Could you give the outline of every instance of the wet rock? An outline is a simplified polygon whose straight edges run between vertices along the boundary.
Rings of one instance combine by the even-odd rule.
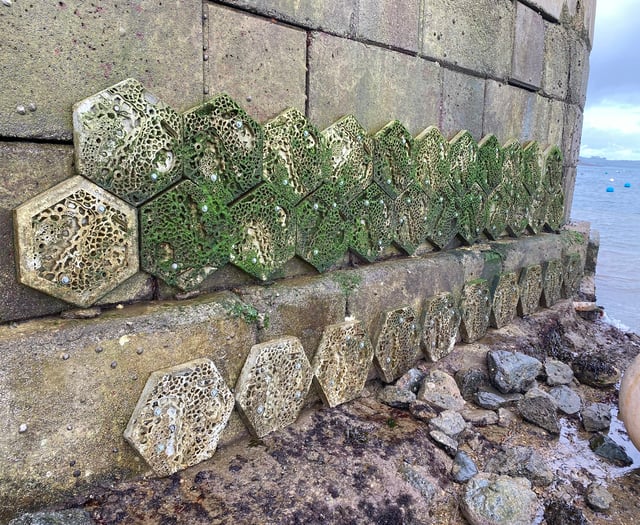
[[[517,419],[514,413],[510,410],[506,408],[498,408],[498,425],[505,428],[509,427],[516,423]]]
[[[457,441],[444,433],[438,430],[433,430],[429,432],[430,436],[436,444],[442,448],[446,453],[452,457],[457,453],[458,444]]]
[[[405,409],[409,407],[410,404],[416,400],[416,396],[412,391],[399,388],[393,385],[385,387],[378,395],[378,400],[382,403],[395,408],[401,408]]]
[[[608,363],[604,362],[598,355],[581,355],[573,361],[572,366],[575,376],[581,383],[598,388],[607,388],[615,385],[620,378],[620,373],[618,369]]]
[[[588,525],[587,521],[580,509],[570,504],[558,499],[549,502],[546,506],[544,516],[547,525]]]
[[[477,475],[468,482],[461,504],[461,511],[471,525],[531,525],[534,521],[538,511],[539,503],[536,495],[531,489],[530,482],[523,478],[516,478],[482,473]]]
[[[438,410],[459,410],[464,407],[465,402],[453,377],[446,373],[439,370],[433,370],[425,377],[421,387],[417,395],[417,399],[428,403]]]
[[[475,463],[468,454],[463,451],[458,451],[455,456],[452,468],[452,476],[454,480],[459,483],[464,483],[470,479],[478,473],[478,469]]]
[[[496,392],[481,390],[476,393],[475,400],[476,404],[485,409],[496,410],[504,406],[508,406],[516,404],[523,397],[522,394],[501,394]]]
[[[406,481],[420,492],[420,493],[428,502],[432,501],[438,492],[437,483],[434,479],[429,476],[427,470],[417,465],[411,465],[405,464],[400,469],[401,474]]]
[[[70,510],[43,512],[25,513],[9,522],[9,525],[93,525],[94,522],[88,513],[80,509],[71,509]]]
[[[409,406],[409,411],[414,417],[423,421],[429,421],[438,415],[434,408],[429,404],[423,401],[417,400]]]
[[[485,471],[516,477],[523,477],[529,479],[533,485],[540,486],[547,486],[552,483],[554,476],[553,472],[542,457],[532,448],[524,446],[516,446],[504,449],[491,457],[485,466]]]
[[[572,415],[578,413],[580,410],[582,405],[582,401],[579,395],[573,390],[565,385],[561,385],[553,388],[549,391],[549,395],[556,401],[557,406],[560,411],[568,415]]]
[[[613,502],[613,498],[612,496],[605,487],[598,483],[592,483],[587,487],[586,498],[587,504],[593,509],[599,511],[604,511],[608,510]]]
[[[91,307],[93,308],[75,309],[69,310],[61,312],[60,317],[64,319],[89,319],[97,317],[101,315],[101,308],[97,307]]]
[[[532,423],[554,434],[559,434],[560,428],[557,412],[557,406],[554,399],[550,395],[543,391],[537,388],[529,391],[517,405],[518,410],[523,418]]]
[[[491,381],[502,393],[525,392],[531,388],[542,369],[542,364],[539,360],[521,353],[498,350],[487,352],[487,364]]]
[[[552,359],[547,359],[544,364],[544,369],[547,377],[545,382],[550,386],[566,385],[570,384],[574,376],[573,371],[570,366],[560,361]]]
[[[457,412],[450,410],[445,410],[438,416],[429,420],[429,429],[439,431],[454,439],[458,437],[466,428],[466,424],[462,416]]]
[[[592,432],[609,429],[611,422],[610,406],[603,403],[593,403],[585,408],[582,412],[582,419],[583,425],[586,431]]]
[[[395,386],[399,389],[410,391],[417,394],[426,375],[426,372],[418,368],[411,368],[405,373],[396,381]]]
[[[472,368],[459,370],[454,377],[463,398],[467,401],[473,401],[475,395],[481,388],[489,386],[489,377],[483,370]]]
[[[622,466],[629,466],[634,462],[627,454],[624,448],[607,436],[599,433],[591,437],[589,442],[590,448],[594,453],[615,464]]]
[[[485,426],[497,424],[499,419],[497,414],[494,410],[478,409],[473,409],[470,408],[461,410],[460,414],[466,422],[473,424],[475,426]]]

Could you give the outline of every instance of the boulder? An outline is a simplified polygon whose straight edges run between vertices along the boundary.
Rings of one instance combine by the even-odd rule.
[[[547,393],[537,388],[531,390],[518,402],[517,407],[522,417],[526,420],[554,434],[559,434],[560,428],[557,412],[557,406],[555,400]]]
[[[426,375],[426,372],[416,367],[410,369],[406,372],[396,381],[395,386],[399,389],[411,391],[412,393],[417,394]]]
[[[482,388],[488,387],[490,383],[488,375],[482,370],[474,368],[469,368],[467,369],[462,369],[456,372],[454,377],[459,389],[461,396],[467,401],[473,401],[475,394]]]
[[[436,444],[442,448],[447,454],[453,457],[457,451],[458,445],[457,441],[444,433],[438,430],[433,430],[428,433]]]
[[[439,431],[454,439],[455,439],[466,429],[466,424],[462,416],[457,412],[450,410],[444,410],[439,416],[432,418],[429,422],[429,429]]]
[[[431,405],[437,410],[459,410],[464,407],[465,402],[453,377],[446,373],[439,370],[432,370],[424,379],[416,398]]]
[[[581,510],[573,505],[567,503],[560,499],[554,499],[547,503],[545,510],[544,517],[547,525],[589,525]]]
[[[568,415],[572,415],[578,413],[582,406],[582,401],[579,395],[572,389],[565,385],[561,385],[553,388],[549,391],[549,395],[556,401],[557,406],[560,411]]]
[[[589,432],[594,432],[609,429],[611,422],[610,406],[603,403],[593,403],[585,408],[582,412],[582,420],[585,430]]]
[[[542,372],[542,364],[539,360],[521,353],[499,350],[487,352],[487,364],[491,381],[502,393],[525,392],[531,388],[535,383],[535,379]]]
[[[498,415],[494,410],[465,408],[459,412],[465,421],[475,426],[485,426],[497,424],[499,420]]]
[[[598,355],[581,355],[572,362],[572,368],[575,376],[581,383],[598,388],[608,388],[614,386],[620,378],[620,373],[618,369],[612,365],[604,361]]]
[[[485,409],[492,410],[496,410],[502,407],[516,404],[523,397],[522,394],[502,394],[488,390],[479,390],[475,396],[475,403]]]
[[[615,464],[622,466],[629,466],[634,462],[627,454],[624,448],[609,437],[599,433],[591,437],[589,443],[590,447],[594,453]]]
[[[570,384],[574,377],[574,373],[570,366],[560,361],[552,359],[547,359],[544,364],[544,370],[547,376],[546,383],[550,386],[566,385]]]
[[[491,457],[485,466],[485,471],[516,477],[523,477],[529,479],[533,485],[540,486],[548,486],[554,479],[554,474],[540,454],[539,454],[532,448],[524,446],[514,446],[512,447],[503,449]]]

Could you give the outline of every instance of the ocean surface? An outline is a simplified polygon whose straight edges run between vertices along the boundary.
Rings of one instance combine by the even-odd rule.
[[[585,220],[591,222],[591,228],[600,231],[600,247],[596,275],[596,289],[597,303],[603,306],[608,317],[611,321],[640,334],[640,162],[622,161],[608,161],[604,159],[581,159],[578,169],[571,215],[572,220]]]

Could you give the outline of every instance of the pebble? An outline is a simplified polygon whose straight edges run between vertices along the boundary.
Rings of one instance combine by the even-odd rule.
[[[64,353],[61,355],[61,359],[63,360],[67,360],[71,357],[70,356],[68,353]]]
[[[622,466],[629,466],[634,462],[627,454],[624,448],[607,436],[599,433],[593,436],[589,441],[590,448],[594,453],[615,464]]]
[[[458,412],[450,410],[444,410],[439,416],[432,418],[429,422],[429,429],[439,431],[454,439],[458,437],[466,428],[466,424],[462,416]]]
[[[416,395],[410,390],[402,389],[390,384],[384,388],[378,395],[378,400],[382,403],[395,408],[408,408],[416,399]]]
[[[507,428],[511,426],[516,423],[517,419],[514,413],[510,410],[506,408],[498,408],[498,425],[504,428]]]
[[[539,360],[521,353],[499,350],[487,352],[487,364],[491,381],[502,393],[525,392],[535,384],[535,380],[542,370],[542,364]]]
[[[613,502],[613,497],[605,487],[598,483],[592,483],[587,487],[586,499],[587,503],[593,510],[604,511],[608,510]]]
[[[440,431],[436,430],[431,430],[429,434],[436,444],[442,448],[447,454],[453,457],[457,452],[458,445],[457,441],[444,433]]]
[[[505,395],[494,392],[482,390],[476,393],[475,400],[476,404],[485,409],[496,410],[501,407],[515,404],[523,397],[522,394],[507,394]]]
[[[547,359],[544,364],[544,368],[547,376],[546,383],[550,386],[567,385],[571,383],[574,377],[573,371],[570,366],[560,361],[552,359]]]
[[[517,407],[522,417],[528,421],[554,434],[560,434],[560,426],[557,413],[557,406],[555,400],[547,393],[537,388],[528,391],[523,399],[518,402]]]
[[[581,510],[573,505],[567,503],[560,499],[555,499],[547,503],[545,510],[544,517],[547,525],[589,525]]]
[[[117,363],[116,361],[112,361],[110,365],[111,368],[114,369],[117,367]]]
[[[609,429],[611,422],[610,406],[603,403],[593,403],[585,408],[582,412],[582,419],[583,425],[586,431],[591,432],[605,430]]]
[[[476,426],[482,427],[497,424],[499,420],[498,414],[494,410],[478,409],[463,409],[460,413],[464,420]]]
[[[24,423],[22,423],[19,427],[19,433],[25,433],[28,429],[28,425]]]
[[[421,387],[417,395],[417,399],[428,403],[438,410],[460,410],[464,407],[465,402],[461,395],[456,382],[453,377],[446,373],[439,370],[434,370],[427,375],[424,379]]]
[[[549,395],[554,398],[560,411],[568,415],[572,415],[578,413],[582,406],[582,401],[579,395],[573,390],[565,385],[561,385],[553,388],[549,391]]]
[[[395,386],[400,389],[408,390],[416,394],[417,394],[427,373],[417,368],[411,368],[396,381]]]
[[[459,483],[463,483],[466,482],[478,473],[478,469],[475,463],[468,454],[463,451],[458,451],[454,459],[452,469],[452,476],[454,480]]]

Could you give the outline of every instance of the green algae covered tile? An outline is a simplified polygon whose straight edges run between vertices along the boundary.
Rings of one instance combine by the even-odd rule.
[[[415,179],[415,165],[413,159],[413,138],[407,129],[397,120],[388,123],[374,135],[374,179],[378,184],[390,197],[394,198],[408,187]]]

